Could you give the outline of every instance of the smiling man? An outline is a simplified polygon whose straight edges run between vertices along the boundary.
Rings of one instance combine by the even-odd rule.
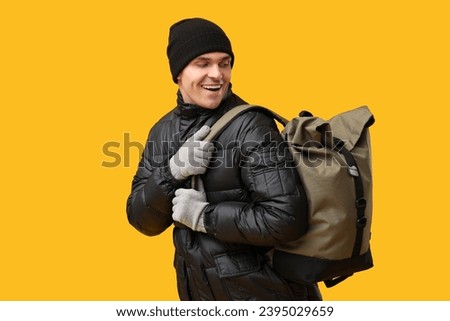
[[[307,208],[305,194],[284,143],[272,118],[259,110],[251,110],[239,116],[210,143],[201,140],[210,132],[210,126],[226,112],[246,102],[232,92],[230,81],[234,56],[229,38],[219,26],[205,19],[192,18],[177,22],[170,29],[167,51],[172,78],[178,87],[177,105],[153,126],[150,131],[146,147],[132,183],[132,189],[127,201],[127,213],[129,221],[137,230],[149,236],[159,235],[174,223],[173,236],[178,292],[181,300],[320,300],[321,296],[316,284],[292,284],[274,272],[271,265],[271,250],[277,244],[293,240],[301,236],[307,229]],[[195,175],[200,176],[198,190],[191,188],[191,178]],[[157,258],[159,249],[148,249]]]

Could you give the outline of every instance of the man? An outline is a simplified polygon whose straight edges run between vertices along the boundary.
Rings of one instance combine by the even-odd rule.
[[[181,300],[298,300],[321,299],[316,285],[291,284],[273,271],[270,262],[270,252],[274,245],[296,239],[307,230],[306,198],[283,141],[272,118],[261,111],[253,110],[242,114],[211,143],[201,142],[210,130],[210,126],[227,111],[246,102],[232,92],[230,80],[234,57],[230,41],[222,29],[212,22],[197,17],[176,22],[170,29],[167,51],[173,81],[178,85],[177,106],[154,125],[149,134],[147,144],[132,184],[132,190],[127,202],[128,221],[139,231],[150,236],[159,235],[175,222],[173,233],[178,292]],[[200,176],[198,190],[191,187],[191,176]]]

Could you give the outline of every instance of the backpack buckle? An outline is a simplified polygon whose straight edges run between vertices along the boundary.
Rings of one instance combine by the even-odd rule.
[[[356,166],[349,166],[348,169],[349,174],[354,177],[358,177],[359,176],[359,172]]]
[[[363,197],[360,198],[355,201],[355,207],[358,208],[365,208],[367,204],[367,202],[365,198]]]
[[[362,217],[357,219],[356,224],[357,228],[364,228],[366,226],[367,222],[367,218],[364,216]]]

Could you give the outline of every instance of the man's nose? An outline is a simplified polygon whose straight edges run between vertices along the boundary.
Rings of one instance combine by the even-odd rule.
[[[222,77],[222,73],[218,64],[213,64],[209,69],[208,75],[210,78],[221,79]]]

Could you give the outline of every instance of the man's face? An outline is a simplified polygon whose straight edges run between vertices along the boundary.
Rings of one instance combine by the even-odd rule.
[[[220,52],[214,52],[201,55],[190,62],[182,71],[177,78],[179,88],[185,103],[195,104],[201,107],[209,109],[214,109],[218,107],[224,97],[227,93],[229,87],[231,75],[231,58],[228,54]]]

